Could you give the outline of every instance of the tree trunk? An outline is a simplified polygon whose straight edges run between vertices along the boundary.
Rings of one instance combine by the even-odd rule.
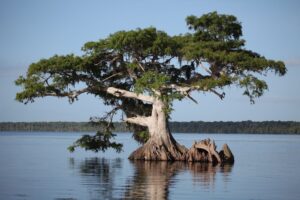
[[[138,160],[185,160],[187,148],[182,145],[178,144],[171,134],[168,125],[168,120],[166,115],[164,111],[166,107],[162,101],[158,99],[156,99],[153,104],[152,113],[149,119],[147,124],[150,136],[148,140],[144,145],[133,152],[129,157],[129,159]]]
[[[150,137],[147,142],[132,153],[129,157],[129,159],[134,160],[150,160],[173,161],[185,161],[194,162],[217,163],[234,163],[234,158],[229,148],[225,143],[222,150],[219,154],[216,149],[216,146],[213,140],[208,139],[195,142],[193,146],[189,150],[184,146],[177,143],[170,132],[168,124],[168,119],[165,112],[166,107],[162,101],[156,98],[153,102],[152,112],[151,116],[144,118],[141,117],[128,119],[128,121],[135,122],[147,126],[149,131]]]

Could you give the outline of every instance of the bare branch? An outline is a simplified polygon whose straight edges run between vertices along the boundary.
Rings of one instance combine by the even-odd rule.
[[[154,97],[149,96],[141,94],[139,94],[125,90],[116,88],[114,87],[109,87],[104,89],[107,93],[111,94],[117,97],[125,97],[129,98],[136,99],[150,103],[153,103],[154,101]]]
[[[45,96],[49,96],[62,97],[67,97],[72,101],[74,101],[80,94],[88,92],[88,88],[84,88],[80,90],[76,90],[68,92],[53,92],[45,93]]]
[[[65,97],[67,97],[72,101],[74,101],[80,94],[85,93],[92,90],[99,90],[115,96],[118,97],[124,97],[129,98],[136,99],[147,102],[152,104],[154,101],[154,97],[141,94],[139,94],[129,91],[112,87],[89,87],[78,90],[77,90],[66,92],[55,91],[51,92],[44,93],[43,96]]]
[[[202,64],[202,62],[198,63],[200,64],[200,67],[204,69],[207,73],[211,75],[213,73],[211,71]]]
[[[188,86],[183,87],[185,86],[180,86],[173,84],[171,84],[169,88],[174,89],[182,95],[187,97],[195,103],[198,104],[198,103],[194,98],[190,96],[190,92],[195,89],[197,88],[195,87],[191,87],[193,86],[187,87]]]
[[[143,70],[141,71],[145,71],[144,67],[143,67],[137,58],[135,58],[135,60],[140,68]]]
[[[144,71],[145,71],[144,67],[142,66],[140,62],[138,62],[139,67]]]
[[[123,55],[121,54],[119,54],[117,55],[110,60],[111,64],[112,63],[123,57]]]
[[[222,100],[225,98],[225,93],[224,92],[221,94],[215,90],[214,89],[210,89],[211,92],[215,94]]]
[[[187,87],[189,86],[181,86],[174,84],[172,84],[163,88],[171,89],[175,89],[177,92],[181,92],[180,93],[185,95],[186,94],[191,90],[192,90],[193,87],[191,86]]]
[[[175,59],[175,56],[171,56],[169,59],[165,60],[162,64],[166,64],[170,63],[170,62],[174,57]]]
[[[137,77],[133,70],[129,68],[127,68],[127,72],[128,74],[133,80],[137,80]]]
[[[187,94],[187,97],[195,103],[198,104],[197,100],[195,100],[192,96],[191,98],[190,94]]]
[[[109,79],[122,74],[121,72],[114,74],[100,81],[103,82]]]
[[[137,117],[133,117],[127,118],[123,121],[130,123],[136,124],[142,126],[148,126],[149,122],[149,117],[139,116],[135,116]]]
[[[190,96],[190,92],[194,90],[201,89],[197,86],[189,86],[191,87],[185,86],[180,86],[173,84],[172,83],[169,87],[165,87],[165,88],[174,89],[178,92],[187,97],[197,104],[199,103],[196,100]],[[222,100],[225,98],[225,93],[220,93],[213,89],[207,89],[204,88],[201,90],[205,91],[209,91],[215,94]]]
[[[114,115],[116,114],[119,109],[121,109],[120,106],[121,105],[116,105],[118,106],[114,107],[111,111],[107,112],[106,113],[104,116],[99,119],[102,121],[104,121],[105,120],[109,122],[110,123],[112,123]]]

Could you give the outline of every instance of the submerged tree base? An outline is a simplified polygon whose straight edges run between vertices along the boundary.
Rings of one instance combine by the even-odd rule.
[[[151,160],[172,161],[182,161],[186,160],[186,152],[189,150],[184,146],[179,144],[175,141],[169,145],[165,145],[164,143],[158,141],[151,138],[144,144],[144,145],[140,147],[132,153],[129,157],[129,159],[134,160]]]
[[[195,141],[191,148],[187,149],[186,147],[175,142],[170,145],[165,145],[162,143],[152,140],[154,139],[149,139],[144,145],[140,147],[132,153],[129,157],[130,160],[149,160],[172,161],[184,161],[193,162],[216,163],[234,163],[234,157],[230,149],[227,144],[224,144],[221,151],[217,152],[215,144],[213,140],[207,139],[199,141]]]

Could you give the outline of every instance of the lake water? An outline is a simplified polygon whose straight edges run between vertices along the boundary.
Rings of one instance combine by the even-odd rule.
[[[174,134],[175,139],[189,148],[194,140],[213,138],[220,148],[224,142],[229,145],[235,156],[235,165],[213,166],[208,164],[175,162],[132,162],[127,159],[128,155],[138,146],[127,133],[117,135],[118,141],[124,142],[124,151],[119,154],[112,151],[98,153],[86,152],[82,150],[77,150],[73,153],[67,152],[67,146],[80,137],[80,133],[42,133],[0,132],[0,200],[21,199],[33,199],[39,200],[50,199],[59,200],[92,199],[96,200],[113,199],[214,199],[260,199],[277,200],[300,199],[300,136],[290,135],[252,135],[222,134]]]

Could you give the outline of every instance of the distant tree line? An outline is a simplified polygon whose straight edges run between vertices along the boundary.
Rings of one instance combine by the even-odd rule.
[[[185,133],[240,133],[263,134],[300,134],[300,122],[288,121],[268,121],[256,122],[252,121],[230,122],[212,122],[194,121],[189,122],[170,122],[170,128],[172,132]],[[67,132],[93,132],[103,128],[88,122],[0,122],[0,131],[36,131]],[[130,132],[125,123],[119,122],[114,123],[115,128],[114,131],[117,132]]]
[[[78,132],[76,131],[85,132],[92,132],[97,131],[102,129],[102,127],[101,127],[89,122],[0,122],[0,131],[42,131],[61,132],[59,131],[66,132]],[[114,123],[116,133],[117,132],[124,132],[128,131],[124,123],[120,123],[116,122],[118,123]]]
[[[240,133],[263,134],[300,134],[300,122],[288,121],[269,121],[255,122],[251,121],[231,122],[211,122],[195,121],[190,122],[172,122],[170,125],[171,129],[176,132],[188,133]]]

